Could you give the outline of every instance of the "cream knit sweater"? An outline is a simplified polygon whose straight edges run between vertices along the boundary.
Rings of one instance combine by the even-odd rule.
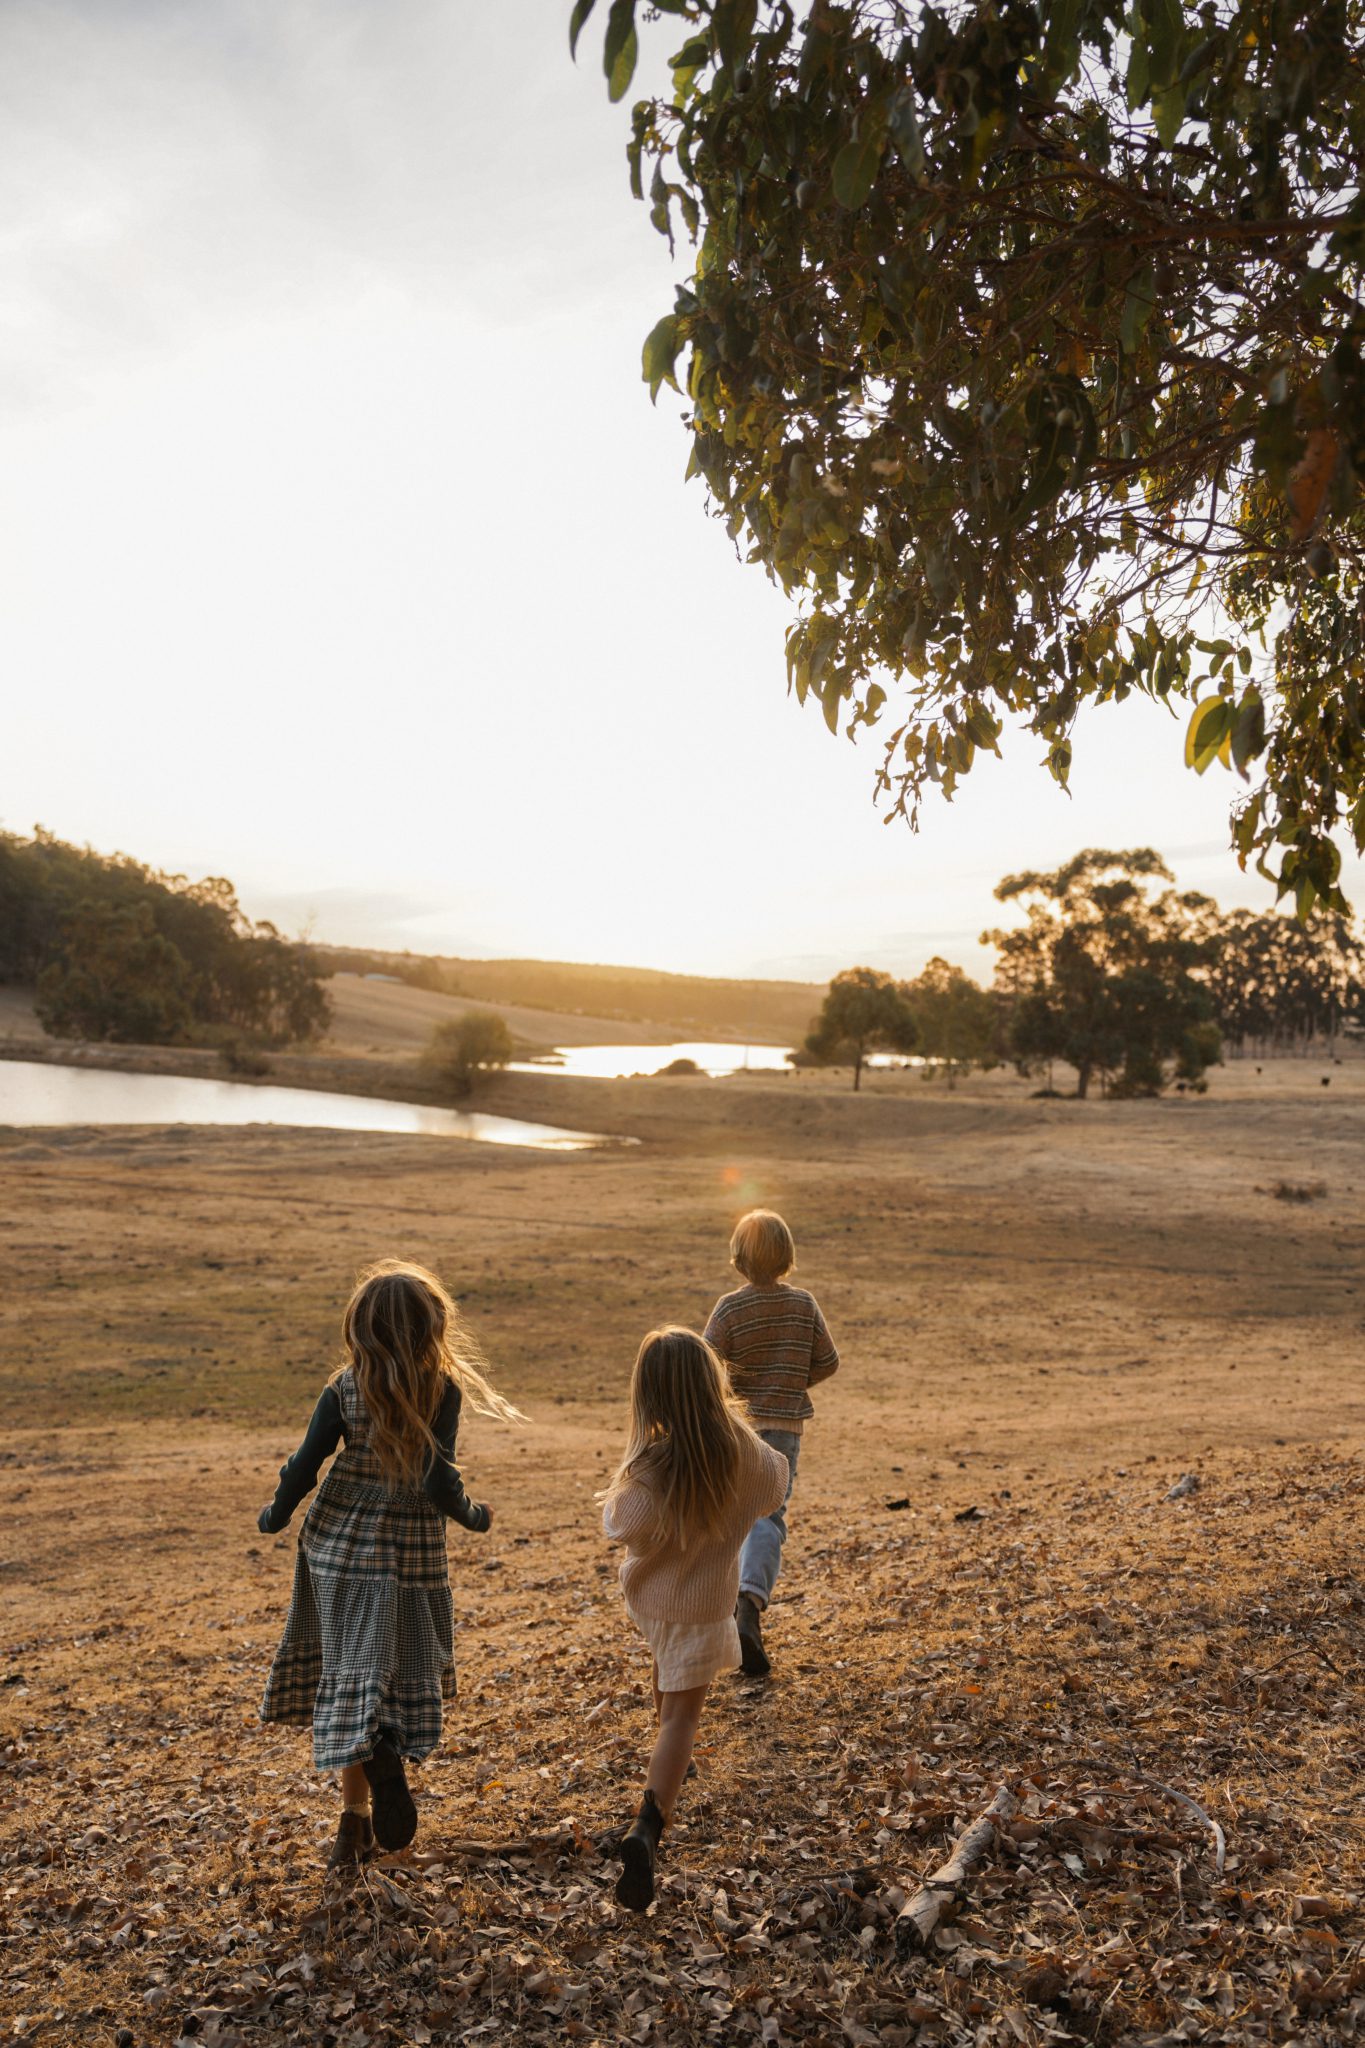
[[[733,1614],[738,1594],[740,1548],[756,1520],[776,1510],[785,1498],[789,1477],[788,1462],[779,1452],[746,1431],[741,1435],[735,1487],[723,1524],[715,1534],[694,1537],[684,1548],[673,1541],[655,1542],[650,1492],[643,1482],[631,1480],[603,1515],[607,1537],[625,1541],[628,1552],[619,1570],[627,1605],[634,1613],[651,1619],[700,1624],[725,1620]]]

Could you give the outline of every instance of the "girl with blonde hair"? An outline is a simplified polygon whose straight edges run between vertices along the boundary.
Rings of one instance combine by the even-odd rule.
[[[643,1912],[653,1900],[657,1847],[687,1772],[709,1685],[719,1671],[736,1668],[742,1660],[734,1616],[740,1546],[756,1518],[775,1509],[785,1496],[789,1471],[784,1459],[760,1440],[728,1389],[724,1368],[708,1344],[690,1330],[670,1325],[647,1334],[636,1359],[630,1390],[630,1428],[622,1462],[603,1497],[605,1533],[627,1545],[620,1573],[628,1613],[650,1647],[657,1730],[639,1814],[619,1843],[623,1869],[615,1894],[626,1907]]]
[[[261,1720],[311,1726],[315,1766],[323,1772],[340,1771],[343,1808],[330,1866],[360,1863],[374,1850],[404,1848],[416,1833],[417,1814],[403,1762],[427,1757],[440,1737],[443,1701],[455,1697],[453,1618],[445,1539],[447,1517],[480,1534],[491,1527],[492,1509],[468,1498],[453,1460],[461,1406],[507,1421],[520,1414],[488,1384],[478,1352],[441,1281],[420,1265],[386,1260],[361,1274],[344,1313],[345,1359],[322,1392],[301,1447],[282,1468],[277,1492],[257,1521],[262,1534],[282,1531],[332,1453],[342,1444],[302,1524],[289,1614],[260,1709]]]

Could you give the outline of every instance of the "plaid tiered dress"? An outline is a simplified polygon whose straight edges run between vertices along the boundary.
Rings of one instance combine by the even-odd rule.
[[[368,1418],[353,1373],[347,1370],[337,1381],[345,1441],[318,1490],[302,1525],[290,1609],[260,1710],[262,1721],[312,1726],[315,1766],[325,1772],[368,1759],[380,1735],[387,1735],[406,1759],[425,1759],[440,1738],[443,1702],[456,1698],[452,1608],[443,1517],[420,1490],[387,1487],[370,1443]]]

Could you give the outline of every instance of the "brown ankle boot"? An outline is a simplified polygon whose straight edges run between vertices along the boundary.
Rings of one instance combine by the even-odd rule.
[[[363,1863],[374,1853],[375,1843],[371,1819],[368,1813],[344,1810],[341,1816],[336,1839],[328,1863],[328,1869],[338,1869]]]

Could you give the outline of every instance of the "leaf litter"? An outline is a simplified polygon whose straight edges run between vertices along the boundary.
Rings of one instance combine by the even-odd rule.
[[[644,1671],[588,1518],[553,1553],[509,1546],[492,1576],[456,1561],[463,1696],[418,1784],[423,1824],[414,1849],[339,1880],[322,1871],[338,1806],[309,1768],[306,1738],[255,1724],[254,1707],[279,1622],[287,1556],[256,1555],[240,1582],[128,1614],[90,1586],[70,1628],[38,1599],[24,1608],[0,1693],[0,1760],[7,1782],[0,1836],[0,2009],[14,2041],[231,2048],[276,2042],[359,2048],[450,2040],[806,2044],[829,2048],[1042,2048],[1042,2043],[1335,2043],[1365,2037],[1365,1965],[1359,1777],[1362,1588],[1350,1570],[1362,1489],[1354,1459],[1229,1459],[1197,1495],[1165,1499],[1155,1480],[1085,1481],[1031,1503],[999,1494],[970,1522],[946,1508],[871,1504],[856,1530],[820,1504],[798,1518],[772,1623],[774,1682],[719,1681],[702,1727],[698,1766],[663,1846],[659,1905],[642,1918],[615,1905],[612,1835],[632,1813],[650,1730]],[[906,1935],[905,1908],[994,1802],[979,1862],[947,1889],[924,1942]]]

